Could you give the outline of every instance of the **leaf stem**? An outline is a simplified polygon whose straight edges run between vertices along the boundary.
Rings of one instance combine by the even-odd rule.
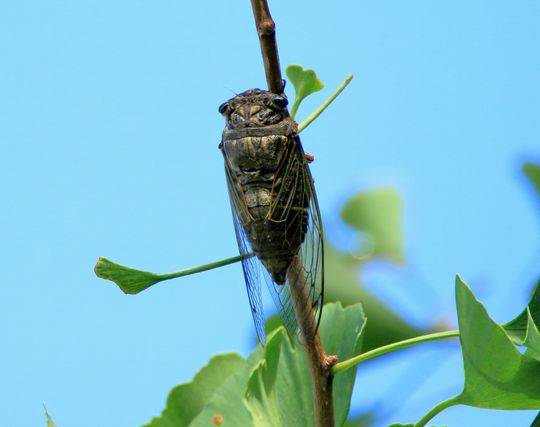
[[[193,274],[220,267],[243,260],[241,256],[237,256],[218,261],[189,268],[170,273],[158,274],[131,268],[114,262],[104,257],[99,258],[94,268],[95,274],[101,278],[112,281],[119,286],[124,293],[134,295],[162,281]]]
[[[350,82],[353,78],[353,74],[349,74],[346,78],[334,93],[320,106],[298,126],[298,134],[303,130],[321,114],[335,99],[345,88]],[[291,110],[291,115],[294,119],[293,111],[295,114],[298,107],[295,102]]]
[[[444,410],[459,403],[456,395],[451,398],[441,402],[435,406],[418,421],[413,427],[423,427],[433,418],[438,414]]]
[[[197,273],[217,268],[234,263],[241,261],[244,258],[241,256],[237,256],[228,258],[214,262],[193,267],[181,270],[174,272],[162,274],[158,275],[161,280],[167,280]]]
[[[302,100],[301,98],[296,97],[294,102],[290,111],[290,115],[293,120],[295,119],[296,113]]]
[[[413,346],[419,344],[427,342],[449,338],[459,336],[459,330],[451,330],[424,335],[401,341],[386,345],[353,357],[344,361],[340,362],[333,366],[332,373],[335,375],[366,361],[383,355],[395,351]]]

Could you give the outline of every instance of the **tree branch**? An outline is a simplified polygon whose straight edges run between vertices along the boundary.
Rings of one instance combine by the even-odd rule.
[[[267,0],[251,0],[252,7],[255,19],[265,70],[266,77],[269,91],[274,93],[281,94],[284,89],[275,34],[275,24],[271,17],[268,5]]]
[[[317,325],[315,321],[311,302],[304,277],[302,273],[303,269],[300,259],[297,254],[292,262],[288,272],[288,280],[293,304],[302,342],[305,347],[312,377],[316,425],[318,427],[334,427],[333,390],[333,375],[331,369],[337,361],[337,356],[329,356],[325,352],[317,330]]]
[[[288,271],[288,279],[293,304],[302,342],[305,347],[312,377],[316,425],[318,427],[334,427],[333,390],[333,376],[331,368],[337,361],[336,356],[328,356],[325,352],[317,330],[317,325],[314,319],[312,307],[304,277],[302,273],[303,269],[299,257],[295,256]],[[275,24],[271,17],[267,0],[251,0],[252,7],[255,19],[265,70],[268,87],[271,92],[281,94],[284,89],[275,34]]]

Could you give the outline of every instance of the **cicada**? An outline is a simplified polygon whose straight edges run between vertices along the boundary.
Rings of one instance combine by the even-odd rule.
[[[251,89],[236,96],[221,105],[218,111],[227,119],[219,147],[224,157],[225,171],[237,241],[242,260],[242,264],[250,306],[258,338],[264,345],[265,339],[265,323],[261,295],[261,283],[265,282],[286,328],[293,337],[297,334],[299,326],[311,321],[314,326],[311,330],[316,332],[322,311],[324,282],[323,243],[322,223],[314,187],[314,183],[308,164],[311,158],[304,153],[297,131],[297,125],[288,113],[286,96],[258,89]],[[291,286],[302,286],[301,291],[310,307],[303,311],[298,309],[291,297]]]

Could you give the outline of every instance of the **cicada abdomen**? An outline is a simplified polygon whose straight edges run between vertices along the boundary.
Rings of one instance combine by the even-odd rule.
[[[290,287],[293,280],[306,288],[305,293],[311,306],[308,311],[317,326],[319,320],[323,296],[323,269],[322,226],[309,167],[297,133],[297,126],[287,112],[287,97],[258,89],[251,89],[236,96],[220,106],[219,111],[227,118],[220,148],[224,156],[227,181],[239,250],[244,257],[242,262],[248,294],[258,336],[264,342],[264,320],[260,292],[260,284],[264,279],[280,312],[282,320],[291,334],[295,334],[299,323],[291,299]]]

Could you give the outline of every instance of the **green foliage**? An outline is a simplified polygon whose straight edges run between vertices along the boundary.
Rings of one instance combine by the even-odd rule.
[[[369,320],[364,341],[364,349],[369,350],[390,343],[420,335],[427,332],[414,327],[407,323],[400,315],[389,308],[381,300],[366,289],[360,282],[360,275],[361,269],[370,259],[348,253],[342,252],[327,243],[325,247],[325,266],[326,270],[325,301],[340,301],[345,305],[361,302]]]
[[[198,266],[170,273],[158,274],[134,269],[114,262],[104,257],[99,258],[94,268],[96,276],[108,280],[112,281],[119,286],[122,291],[127,294],[136,294],[159,282],[185,276],[216,268],[240,261],[243,257],[237,256]]]
[[[144,427],[194,426],[198,427],[209,426],[218,416],[222,426],[313,426],[313,410],[311,380],[305,353],[302,347],[293,345],[284,329],[280,328],[269,337],[264,353],[259,345],[247,361],[235,354],[216,356],[197,374],[192,382],[177,386],[171,392],[162,415],[153,419]],[[328,352],[337,355],[339,359],[346,359],[360,352],[362,334],[365,320],[360,304],[344,308],[339,304],[328,304],[324,308],[320,329],[321,338]],[[355,376],[352,370],[334,379],[334,400],[336,425],[341,426],[347,417]]]
[[[56,427],[56,425],[50,416],[46,408],[44,408],[46,421],[47,427]]]
[[[540,197],[540,165],[532,163],[525,163],[523,166],[523,170],[525,174],[533,186],[536,191],[538,196]]]
[[[533,422],[530,427],[540,427],[540,412],[535,419],[534,418]]]
[[[344,205],[342,219],[362,236],[363,245],[353,254],[342,252],[325,243],[326,301],[339,301],[350,307],[345,308],[339,303],[325,305],[320,328],[321,338],[328,354],[337,354],[340,361],[349,360],[335,377],[333,390],[336,426],[367,427],[376,419],[373,413],[367,413],[346,422],[356,371],[349,368],[358,364],[357,360],[396,350],[411,342],[418,343],[433,339],[434,335],[407,340],[426,332],[412,327],[361,286],[358,275],[363,265],[375,259],[384,259],[400,265],[405,262],[405,254],[402,223],[402,201],[394,189],[384,188],[356,194]],[[212,425],[256,427],[311,426],[315,424],[311,380],[305,353],[302,347],[294,344],[278,321],[269,320],[267,328],[273,331],[264,350],[259,345],[247,360],[235,354],[216,355],[189,383],[179,385],[170,392],[166,406],[161,415],[152,419],[145,427],[191,426],[200,427]],[[442,410],[456,404],[495,409],[540,409],[540,282],[536,287],[528,306],[513,320],[501,326],[495,323],[464,282],[456,277],[456,299],[465,376],[463,392],[435,406],[414,426],[423,427]],[[199,272],[240,261],[240,256],[188,269],[162,275],[130,268],[101,257],[95,267],[96,276],[115,282],[126,294],[135,294],[161,281]],[[298,65],[290,65],[286,72],[297,93],[290,114],[294,118],[303,99],[324,86],[313,70],[305,69]],[[540,197],[540,165],[526,163],[522,169]],[[324,104],[298,126],[299,132],[312,122],[335,98],[352,79],[352,74]],[[56,426],[45,409],[47,427]],[[367,329],[364,313],[358,302],[362,303],[370,321]],[[365,352],[385,345],[383,349],[359,356],[361,349]],[[531,426],[540,427],[540,413]],[[414,424],[394,424],[390,427],[410,427]],[[524,347],[524,354],[519,352],[516,346]]]
[[[290,115],[294,119],[300,103],[309,95],[323,89],[324,85],[322,81],[317,76],[314,70],[310,69],[303,69],[303,67],[299,65],[294,64],[288,66],[286,69],[286,74],[289,80],[293,85],[295,89],[295,100],[291,109]]]
[[[325,246],[325,266],[326,270],[325,297],[326,301],[340,301],[345,305],[361,302],[369,321],[365,335],[363,347],[365,351],[391,343],[427,333],[431,331],[417,329],[410,325],[375,296],[363,287],[360,281],[362,266],[380,257],[399,264],[404,261],[403,212],[401,198],[395,189],[381,188],[360,192],[352,196],[342,209],[341,217],[370,244],[361,246],[354,254],[340,251],[327,242]]]
[[[527,331],[523,345],[527,348],[525,354],[526,355],[540,361],[540,333],[537,325],[533,319],[529,309],[527,308],[528,321],[527,326]]]
[[[287,426],[310,427],[315,425],[312,389],[309,369],[305,353],[293,348],[284,328],[279,328],[268,340],[265,349],[264,359],[253,372],[250,377],[247,386],[246,401],[253,418],[254,427],[283,427]]]
[[[245,426],[249,427],[253,426],[251,416],[245,404],[244,399],[247,381],[257,363],[262,359],[262,348],[259,346],[250,356],[242,368],[224,382],[222,386],[218,388],[208,403],[192,423],[189,427],[204,427],[208,426],[210,420],[216,421],[216,417],[220,418],[223,427]]]
[[[104,257],[100,257],[97,262],[94,268],[95,274],[99,277],[108,280],[110,280],[117,284],[124,293],[129,294],[136,294],[157,283],[162,280],[157,274],[138,270],[115,263]]]
[[[530,313],[540,309],[535,293],[529,305],[524,311],[527,318],[527,331],[523,334],[520,328],[514,328],[513,333],[520,338],[524,345],[530,345],[531,355],[521,354],[515,346],[510,335],[504,327],[496,324],[488,315],[486,310],[463,281],[457,276],[456,281],[456,301],[465,378],[463,390],[460,394],[437,405],[428,412],[415,426],[422,427],[432,418],[443,410],[451,406],[461,404],[475,407],[495,409],[540,409],[540,363],[537,357],[538,331],[534,322]],[[522,324],[522,314],[509,324],[515,325]]]
[[[300,65],[289,65],[286,70],[287,76],[295,88],[295,99],[290,112],[291,118],[294,120],[300,104],[306,97],[316,92],[321,90],[324,86],[323,82],[317,77],[314,70],[308,69],[304,70]],[[337,97],[353,79],[353,75],[349,74],[339,87],[313,112],[302,122],[298,126],[298,133],[300,133],[320,115]]]
[[[394,342],[427,333],[432,331],[415,329],[362,286],[359,279],[362,266],[376,258],[383,258],[395,262],[401,262],[404,258],[402,220],[402,202],[395,189],[383,188],[358,193],[352,197],[343,210],[342,217],[357,231],[368,237],[371,244],[363,247],[357,253],[352,254],[339,251],[326,242],[325,249],[325,265],[326,271],[325,302],[341,301],[345,306],[361,302],[370,320],[364,341],[364,349],[368,350]],[[100,257],[94,269],[97,276],[115,282],[126,294],[136,294],[159,282],[199,272],[240,261],[241,257],[234,257],[172,273],[158,274],[139,270],[118,264],[104,257]],[[267,331],[276,329],[281,323],[278,316],[272,316],[267,323]],[[384,210],[384,215],[376,215],[372,203]]]
[[[171,425],[203,427],[215,422],[225,426],[313,426],[311,380],[304,351],[291,343],[285,331],[276,324],[267,327],[275,330],[264,350],[259,347],[247,361],[236,355],[216,356],[190,383],[181,385],[172,390],[162,415],[153,419],[146,427],[163,427]],[[343,220],[370,242],[362,245],[355,254],[344,253],[326,244],[326,301],[343,301],[345,305],[363,301],[370,320],[369,327],[365,328],[364,316],[359,304],[344,309],[340,304],[325,304],[320,334],[328,354],[337,354],[342,362],[360,353],[361,346],[367,351],[384,344],[395,343],[395,349],[400,348],[400,341],[418,335],[422,332],[411,327],[359,284],[359,272],[364,264],[379,257],[398,264],[404,261],[402,221],[402,204],[398,194],[393,189],[380,189],[356,194],[346,204],[342,213]],[[523,409],[540,408],[540,284],[536,288],[527,307],[513,320],[502,326],[495,324],[467,286],[458,278],[456,282],[456,302],[460,326],[465,372],[465,385],[462,393],[432,409],[419,426],[447,407],[456,404],[499,409]],[[127,293],[136,293],[159,281],[211,268],[239,260],[235,258],[164,275],[143,272],[116,264],[101,257],[95,269],[98,276],[113,280]],[[336,425],[345,425],[356,371],[348,369],[336,376],[334,384],[334,400]],[[369,426],[373,418],[366,414],[348,422],[347,426]],[[522,355],[514,345],[524,346],[527,350]]]
[[[382,188],[357,194],[347,201],[341,213],[343,221],[366,235],[368,244],[362,252],[370,254],[374,258],[384,258],[399,263],[404,263],[404,243],[402,225],[403,209],[400,195],[393,188]]]
[[[253,366],[253,361],[249,362],[236,354],[224,354],[213,357],[208,364],[199,371],[191,382],[179,385],[171,391],[167,400],[167,404],[161,415],[152,419],[145,427],[167,427],[171,426],[182,427],[200,425],[209,425],[215,417],[222,417],[224,426],[249,425],[244,423],[250,420],[249,415],[238,397],[242,396],[243,390],[235,388],[239,378],[246,375]],[[219,405],[228,394],[230,401],[236,400],[236,405],[231,405],[226,402],[223,406]],[[206,417],[201,417],[203,412]],[[211,407],[210,411],[205,409]]]
[[[455,400],[456,403],[483,408],[502,409],[540,409],[540,362],[526,355],[522,355],[514,345],[502,326],[497,325],[488,315],[485,309],[475,298],[471,291],[458,277],[456,281],[456,300],[465,375],[465,383],[463,391]]]
[[[531,328],[530,323],[534,323],[536,330],[540,325],[540,282],[538,282],[530,301],[526,308],[513,320],[503,325],[508,334],[517,345],[524,345],[529,329]]]
[[[326,277],[325,288],[325,301],[340,301],[345,305],[361,302],[369,322],[366,329],[363,347],[365,351],[394,342],[420,335],[427,332],[414,327],[409,324],[397,313],[392,310],[377,297],[370,292],[361,284],[360,279],[361,268],[368,260],[338,250],[327,243],[325,247],[325,273]]]
[[[393,424],[388,427],[414,427],[414,424]],[[432,425],[433,426],[428,426],[431,427],[437,427]],[[447,427],[445,426],[439,426],[442,427]]]

